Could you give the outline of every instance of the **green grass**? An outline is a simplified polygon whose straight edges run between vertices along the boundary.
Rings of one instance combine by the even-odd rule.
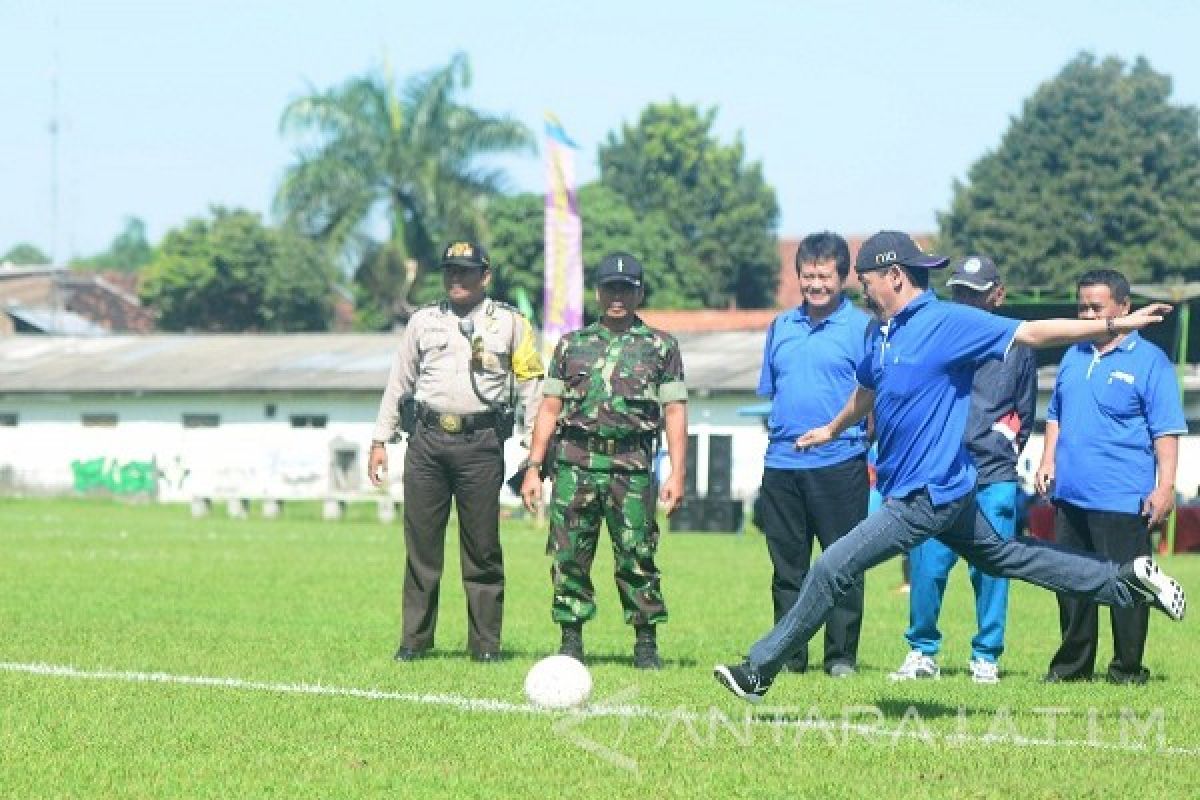
[[[761,536],[664,535],[660,558],[672,621],[659,634],[668,669],[647,675],[628,667],[632,632],[622,624],[607,551],[596,561],[600,616],[585,629],[596,687],[593,697],[660,711],[657,717],[622,718],[472,711],[409,700],[307,695],[274,691],[0,672],[0,797],[663,797],[875,796],[880,797],[1190,797],[1200,773],[1200,722],[1197,718],[1199,643],[1193,625],[1154,616],[1146,662],[1154,672],[1150,686],[1044,685],[1038,681],[1058,640],[1054,596],[1026,585],[1013,587],[1004,682],[979,688],[965,676],[973,609],[964,569],[955,573],[946,603],[942,681],[894,686],[885,676],[904,656],[908,598],[892,592],[900,571],[893,563],[870,572],[859,676],[840,682],[815,674],[781,676],[769,698],[775,708],[751,712],[713,683],[710,665],[739,656],[769,625],[769,568]],[[340,523],[322,523],[313,507],[289,508],[282,520],[190,519],[182,506],[130,506],[103,501],[0,500],[0,662],[69,665],[84,671],[146,672],[494,699],[519,705],[524,671],[557,646],[557,629],[550,621],[545,533],[523,521],[503,525],[508,575],[504,646],[515,657],[498,665],[476,666],[465,657],[464,603],[451,530],[436,658],[400,666],[389,659],[397,641],[403,552],[399,527],[378,525],[362,508]],[[1192,589],[1200,587],[1200,559],[1177,556],[1164,565]],[[871,736],[840,728],[844,713],[882,727]],[[1065,709],[1049,733],[1046,708]],[[797,725],[810,718],[832,724],[832,730]],[[1104,622],[1101,668],[1110,654]]]

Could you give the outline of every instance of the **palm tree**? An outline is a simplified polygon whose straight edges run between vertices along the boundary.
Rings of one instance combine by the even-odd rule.
[[[436,265],[441,244],[450,237],[478,236],[485,231],[484,202],[505,188],[502,170],[480,164],[480,156],[534,150],[534,137],[524,125],[509,117],[484,113],[459,103],[456,96],[471,83],[467,57],[460,52],[442,68],[411,78],[399,94],[386,71],[374,71],[333,89],[314,91],[289,103],[281,118],[281,133],[299,138],[296,163],[287,170],[275,200],[276,212],[309,235],[327,243],[352,270],[366,300],[376,306],[376,325],[397,313],[407,316],[424,274]],[[382,242],[371,236],[381,230],[387,230]]]

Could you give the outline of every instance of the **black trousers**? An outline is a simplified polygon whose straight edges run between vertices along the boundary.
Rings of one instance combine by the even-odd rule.
[[[419,422],[409,439],[404,464],[404,534],[406,549],[406,565],[403,593],[403,644],[419,650],[433,647],[438,611],[439,590],[444,561],[445,535],[452,497],[457,508],[460,543],[461,574],[467,600],[468,626],[468,648],[475,653],[500,650],[504,589],[504,573],[498,521],[498,499],[503,477],[503,446],[493,428],[453,435]]]
[[[869,482],[865,457],[857,457],[832,466],[809,469],[764,469],[761,491],[764,531],[773,568],[772,591],[774,618],[776,622],[794,605],[812,560],[814,538],[824,550],[867,517]],[[825,625],[823,667],[827,671],[837,664],[855,665],[863,615],[864,581],[860,574],[851,589],[836,604]],[[800,670],[807,668],[808,656],[806,647],[789,662],[789,668]]]
[[[1100,554],[1119,564],[1151,553],[1150,535],[1144,517],[1136,514],[1086,510],[1061,501],[1056,503],[1055,526],[1056,540],[1063,545]],[[1049,676],[1065,680],[1087,680],[1093,678],[1098,641],[1098,607],[1093,603],[1058,594],[1062,641],[1049,666]],[[1113,643],[1113,657],[1108,669],[1108,679],[1119,682],[1144,682],[1149,674],[1142,662],[1148,631],[1149,605],[1139,604],[1130,608],[1110,608]]]

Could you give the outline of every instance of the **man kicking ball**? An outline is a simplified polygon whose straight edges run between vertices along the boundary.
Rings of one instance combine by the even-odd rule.
[[[1003,358],[1013,341],[1041,349],[1135,331],[1162,320],[1172,307],[1156,303],[1119,318],[1020,321],[1004,318],[964,305],[939,302],[929,287],[929,270],[945,267],[949,259],[923,253],[907,234],[884,230],[865,241],[855,262],[867,305],[882,323],[872,330],[867,355],[857,369],[858,385],[834,420],[797,438],[797,448],[823,445],[874,410],[878,448],[877,479],[886,504],[827,549],[813,564],[792,608],[752,649],[740,665],[716,665],[713,675],[733,693],[751,703],[760,703],[783,664],[819,630],[837,600],[868,569],[934,536],[982,571],[998,577],[1014,578],[1105,605],[1124,607],[1146,602],[1178,621],[1186,611],[1183,588],[1144,556],[1122,565],[1088,554],[1033,540],[1003,540],[978,509],[974,493],[976,471],[963,443],[974,372],[985,360]]]

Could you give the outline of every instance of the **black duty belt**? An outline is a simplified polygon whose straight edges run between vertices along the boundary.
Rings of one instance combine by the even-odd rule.
[[[563,439],[577,444],[592,452],[611,456],[624,454],[637,451],[645,452],[650,450],[654,438],[650,435],[634,435],[618,438],[611,438],[598,436],[585,433],[574,428],[566,428],[560,433]]]
[[[417,418],[426,426],[451,434],[468,433],[479,430],[497,427],[498,418],[496,412],[482,412],[466,414],[439,412],[427,407],[420,407],[417,412]]]

